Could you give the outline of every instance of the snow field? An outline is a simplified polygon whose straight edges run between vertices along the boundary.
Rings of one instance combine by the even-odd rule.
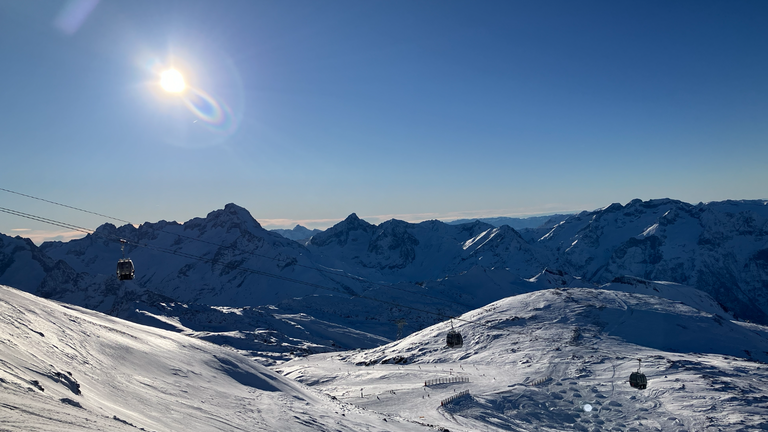
[[[544,290],[503,300],[461,316],[472,323],[453,321],[466,340],[463,348],[451,349],[444,346],[449,324],[444,322],[385,346],[365,351],[315,355],[283,364],[276,369],[288,377],[367,410],[400,417],[456,431],[555,431],[570,430],[593,431],[650,431],[763,430],[768,427],[768,365],[758,362],[727,353],[738,353],[744,339],[768,352],[768,339],[735,323],[717,323],[711,315],[674,301],[632,293],[592,289]],[[641,345],[651,340],[643,332],[657,321],[669,323],[678,331],[677,323],[702,317],[696,342],[686,342],[695,352],[674,352]],[[650,380],[646,391],[629,387],[628,377],[638,366],[637,358],[643,359],[642,370]],[[457,376],[466,377],[471,382],[424,386],[426,380]],[[441,400],[468,389],[470,395],[440,407]],[[683,330],[664,341],[673,346],[690,336]],[[643,313],[651,310],[661,314],[656,316]]]
[[[176,333],[131,323],[95,312],[42,299],[8,287],[0,286],[0,422],[2,430],[17,431],[180,431],[424,431],[424,426],[392,418],[386,423],[379,415],[333,400],[289,379],[283,377],[232,350]]]

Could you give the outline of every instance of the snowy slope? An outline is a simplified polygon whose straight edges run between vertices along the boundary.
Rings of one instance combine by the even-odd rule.
[[[47,273],[52,270],[56,262],[38,249],[31,240],[20,237],[11,237],[0,233],[0,278],[4,283],[16,286],[27,286],[37,288],[44,279]]]
[[[765,430],[768,426],[768,366],[762,362],[768,360],[768,327],[729,321],[726,317],[693,308],[682,303],[651,295],[619,291],[638,289],[629,284],[615,284],[615,289],[570,288],[542,290],[505,299],[465,314],[453,323],[465,338],[464,348],[446,348],[445,337],[451,326],[447,321],[377,349],[347,353],[316,355],[286,363],[277,369],[287,376],[369,410],[392,414],[455,431],[601,431],[605,430],[644,431]],[[648,378],[648,388],[641,391],[628,386],[628,376],[638,368],[637,358],[643,359],[642,369]],[[464,391],[469,393],[441,406],[441,401]],[[460,382],[433,383],[452,379]]]
[[[230,350],[174,333],[130,323],[94,312],[52,302],[0,285],[0,428],[9,431],[135,431],[139,430],[160,431],[379,431],[383,430],[422,431],[428,429],[417,424],[400,420],[395,416],[382,417],[332,399],[285,378]]]
[[[532,245],[539,248],[542,258],[549,266],[597,283],[608,282],[619,276],[630,275],[651,280],[664,280],[693,286],[711,295],[719,302],[742,318],[768,324],[768,201],[727,201],[693,205],[669,199],[647,201],[633,200],[625,206],[614,204],[593,212],[583,212],[567,219],[547,232],[540,231],[538,240]]]
[[[475,266],[506,268],[514,274],[529,277],[537,273],[543,267],[535,252],[515,230],[507,226],[497,228],[481,222],[453,225],[434,220],[415,224],[393,219],[378,225],[370,224],[353,215],[325,231],[316,235],[306,244],[316,262],[330,268],[335,268],[370,279],[391,282],[421,282],[458,274]]]
[[[45,297],[55,297],[96,309],[114,296],[114,292],[119,286],[114,280],[103,277],[93,277],[89,275],[76,272],[72,267],[62,260],[54,260],[28,239],[20,237],[14,238],[0,234],[0,284],[15,286],[26,291]]]

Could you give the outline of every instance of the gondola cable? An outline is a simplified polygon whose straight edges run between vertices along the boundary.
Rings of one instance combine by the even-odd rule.
[[[110,216],[68,205],[53,201],[18,192],[0,187],[0,191],[2,191],[13,194],[33,199],[52,204],[71,209],[91,214],[118,221],[133,224],[129,221],[128,221]]]

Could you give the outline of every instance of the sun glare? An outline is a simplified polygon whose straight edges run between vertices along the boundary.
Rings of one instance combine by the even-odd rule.
[[[166,92],[176,93],[180,92],[184,90],[186,86],[183,76],[177,70],[171,69],[166,71],[162,72],[161,77],[160,84],[164,90],[168,91]]]

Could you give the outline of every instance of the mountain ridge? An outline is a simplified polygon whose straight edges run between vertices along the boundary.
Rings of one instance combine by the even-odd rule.
[[[503,225],[507,225],[516,230],[528,228],[538,228],[543,225],[550,226],[554,225],[571,216],[574,213],[561,213],[548,215],[524,217],[520,218],[514,217],[492,217],[468,219],[458,219],[446,222],[449,224],[459,224],[470,223],[474,221],[478,221],[490,224],[494,226],[499,227]]]
[[[571,216],[553,226],[518,231],[508,226],[496,227],[479,221],[455,226],[434,220],[419,223],[391,220],[374,226],[353,214],[302,244],[264,229],[247,210],[234,204],[182,223],[163,221],[136,226],[104,224],[86,238],[65,242],[47,242],[37,248],[31,242],[4,236],[0,251],[0,283],[10,282],[27,291],[109,313],[124,313],[124,306],[138,300],[166,298],[181,304],[235,307],[274,305],[284,313],[305,313],[335,324],[360,326],[363,331],[390,339],[395,337],[397,320],[406,319],[415,324],[405,329],[406,334],[434,323],[440,316],[422,316],[410,309],[384,306],[387,302],[406,305],[415,303],[451,315],[533,288],[528,282],[547,268],[551,273],[565,275],[583,286],[597,286],[625,276],[690,285],[708,293],[736,317],[757,322],[768,322],[768,200],[727,201],[693,205],[670,199],[634,200]],[[111,272],[120,256],[118,238],[130,240],[125,252],[136,263],[137,279],[119,284]],[[150,302],[141,307],[154,308]]]

